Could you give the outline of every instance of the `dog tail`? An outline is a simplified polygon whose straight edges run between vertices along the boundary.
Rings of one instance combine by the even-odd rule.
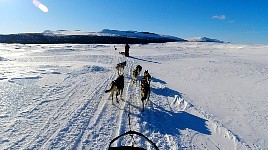
[[[114,87],[109,88],[111,89],[105,90],[105,93],[111,92],[113,88]]]

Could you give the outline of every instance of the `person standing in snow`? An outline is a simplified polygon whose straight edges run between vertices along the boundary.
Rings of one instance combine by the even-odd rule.
[[[125,56],[128,57],[129,57],[129,51],[130,47],[127,43],[125,46]]]

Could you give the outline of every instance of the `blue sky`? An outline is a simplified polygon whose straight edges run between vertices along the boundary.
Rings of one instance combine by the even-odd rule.
[[[182,38],[190,38],[198,36],[204,36],[208,37],[236,43],[253,43],[268,44],[268,0],[41,0],[39,1],[48,7],[48,11],[46,14],[33,5],[32,0],[0,0],[0,34],[31,32],[41,32],[45,30],[57,30],[64,29],[69,30],[98,31],[105,29],[145,31],[161,34],[173,35]]]

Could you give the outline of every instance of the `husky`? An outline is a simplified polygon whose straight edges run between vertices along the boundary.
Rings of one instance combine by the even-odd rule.
[[[148,83],[146,78],[143,77],[141,83],[141,96],[142,106],[143,104],[142,108],[143,107],[142,111],[144,111],[144,106],[148,104],[150,95],[150,87],[149,83]],[[145,102],[146,99],[146,104]]]
[[[132,76],[133,78],[133,83],[137,83],[138,79],[138,75],[139,75],[137,70],[133,70]]]
[[[126,61],[119,63],[116,65],[117,72],[118,70],[118,75],[119,75],[123,74],[124,68],[126,65]]]
[[[145,77],[147,81],[150,86],[151,79],[151,76],[148,71],[149,70],[145,70],[144,73],[144,79]]]
[[[112,81],[110,89],[106,90],[105,93],[111,92],[112,100],[112,104],[113,102],[113,97],[115,91],[116,93],[116,102],[119,103],[117,96],[120,95],[121,99],[122,97],[124,85],[124,75],[119,75],[117,79],[113,81]]]
[[[137,65],[135,69],[136,70],[138,71],[138,75],[140,75],[141,70],[142,72],[142,67],[139,65]]]
[[[137,65],[135,69],[134,69],[132,74],[133,78],[133,83],[137,83],[138,77],[139,76],[142,69],[143,68],[139,65]]]

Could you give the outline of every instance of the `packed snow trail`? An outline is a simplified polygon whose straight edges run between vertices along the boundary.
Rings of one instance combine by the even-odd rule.
[[[97,107],[100,101],[95,99],[101,99],[103,90],[108,86],[113,76],[114,75],[107,76],[107,74],[99,73],[94,74],[90,75],[84,72],[80,74],[71,74],[62,82],[56,87],[55,87],[46,93],[41,97],[42,101],[34,108],[25,112],[24,111],[20,117],[27,118],[21,121],[21,124],[16,124],[15,128],[19,126],[31,127],[31,130],[24,129],[24,132],[29,132],[33,129],[35,129],[33,136],[31,133],[27,133],[24,135],[31,135],[31,139],[35,141],[19,140],[9,147],[11,148],[18,148],[24,145],[24,148],[38,148],[41,146],[45,148],[47,147],[56,148],[59,142],[61,147],[71,144],[75,144],[75,140],[79,137],[79,132],[83,132],[84,128],[88,125],[88,120],[94,111]],[[23,134],[16,137],[20,139],[19,137],[24,138]],[[61,139],[64,139],[63,143],[60,144]],[[108,78],[103,81],[98,79]],[[36,118],[33,121],[32,118]]]

